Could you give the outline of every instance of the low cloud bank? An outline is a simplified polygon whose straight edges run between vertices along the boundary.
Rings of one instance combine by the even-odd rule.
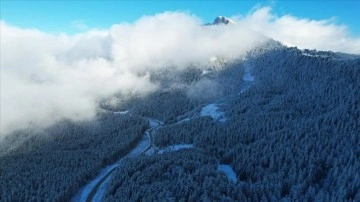
[[[99,100],[119,92],[127,93],[128,91],[145,94],[155,91],[158,86],[150,81],[146,73],[169,67],[185,68],[190,64],[206,64],[213,56],[224,55],[231,57],[236,57],[270,38],[303,48],[311,48],[356,53],[360,52],[360,38],[350,38],[345,27],[336,25],[329,20],[317,21],[302,19],[287,15],[278,17],[271,13],[271,8],[265,7],[256,10],[241,18],[234,18],[238,24],[227,26],[200,26],[204,23],[196,16],[180,12],[167,12],[151,16],[146,16],[131,24],[117,24],[106,30],[92,30],[84,33],[73,35],[60,34],[56,35],[33,29],[24,29],[1,22],[1,92],[0,137],[16,129],[26,128],[30,125],[39,126],[47,126],[63,118],[78,120],[90,119],[94,117],[97,104]]]
[[[295,46],[302,49],[307,49],[328,50],[338,52],[343,52],[355,54],[360,54],[360,37],[352,37],[345,25],[340,25],[335,22],[334,18],[320,20],[316,20],[301,18],[291,15],[285,15],[279,16],[271,12],[272,11],[271,7],[262,7],[244,17],[235,17],[241,25],[285,44],[291,46]]]

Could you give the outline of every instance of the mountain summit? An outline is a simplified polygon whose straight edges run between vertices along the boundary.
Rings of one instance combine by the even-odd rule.
[[[228,18],[223,16],[217,16],[214,21],[213,24],[213,25],[224,24],[226,25],[231,24],[235,24],[235,22]]]
[[[237,24],[234,21],[226,17],[222,16],[217,16],[214,21],[213,23],[207,23],[203,25],[205,26],[220,25]]]

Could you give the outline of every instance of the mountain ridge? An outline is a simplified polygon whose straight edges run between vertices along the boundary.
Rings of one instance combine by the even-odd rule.
[[[207,26],[220,25],[227,25],[236,24],[236,22],[232,20],[231,19],[224,16],[219,15],[219,16],[216,17],[212,23],[206,23],[203,25]]]

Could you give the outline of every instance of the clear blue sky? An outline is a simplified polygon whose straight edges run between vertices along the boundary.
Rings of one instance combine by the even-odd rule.
[[[188,1],[184,0],[180,1],[163,0],[151,1],[144,1],[136,0],[132,1],[118,0],[86,0],[88,1],[79,0],[0,0],[1,11],[0,12],[0,18],[10,24],[26,28],[36,28],[44,31],[56,33],[62,32],[71,33],[79,32],[81,30],[74,25],[77,21],[78,27],[84,24],[92,28],[105,28],[109,27],[113,24],[121,22],[132,22],[144,15],[150,15],[165,11],[187,11],[199,17],[205,22],[212,22],[215,17],[219,15],[229,16],[240,15],[245,15],[256,5],[272,6],[275,13],[280,14],[291,14],[298,17],[308,18],[317,20],[335,17],[338,24],[346,24],[353,35],[360,36],[360,1],[354,0],[341,1],[339,0],[331,0],[327,1],[323,0],[303,1],[298,0],[290,1],[279,1],[274,0],[268,1],[252,1],[248,0],[242,1],[233,1],[229,0],[219,1],[215,0],[205,1]]]

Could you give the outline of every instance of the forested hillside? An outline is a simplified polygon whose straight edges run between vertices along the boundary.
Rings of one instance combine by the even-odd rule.
[[[183,122],[162,127],[157,130],[155,142],[160,147],[179,144],[194,144],[196,152],[182,151],[172,154],[140,157],[134,162],[127,162],[123,167],[119,167],[106,196],[109,201],[122,199],[124,195],[127,200],[148,199],[186,200],[195,201],[199,200],[272,201],[288,200],[329,201],[360,201],[360,195],[360,116],[360,59],[355,57],[348,59],[331,52],[301,51],[295,48],[277,48],[273,50],[249,53],[248,58],[243,64],[239,63],[235,66],[240,69],[250,65],[255,78],[252,85],[242,93],[219,98],[218,104],[227,116],[227,122],[217,122],[207,117],[199,117]],[[203,169],[207,165],[193,166],[189,171],[188,166],[196,164],[199,153],[205,158],[216,158],[219,163],[230,164],[236,173],[238,182],[233,184],[225,178],[218,181],[220,173],[214,173],[215,162],[212,168]],[[175,180],[183,189],[172,189],[169,180]],[[162,106],[177,107],[164,101]],[[227,83],[226,79],[218,77],[222,83]],[[172,165],[181,170],[172,171]],[[169,166],[169,155],[173,157]],[[149,189],[154,191],[144,192]],[[192,185],[199,182],[197,186]]]
[[[76,123],[69,121],[64,121],[42,131],[17,131],[18,138],[31,135],[30,139],[27,139],[24,144],[10,152],[0,158],[0,201],[69,201],[85,183],[95,177],[101,168],[114,161],[128,152],[141,138],[147,126],[147,122],[142,118],[134,116],[129,116],[115,115],[111,113],[102,113],[98,119],[90,122]],[[8,137],[16,138],[13,135]]]
[[[0,201],[68,201],[106,166],[127,154],[148,131],[152,139],[152,149],[166,152],[154,152],[127,159],[115,170],[106,190],[104,201],[294,201],[360,201],[360,56],[290,48],[271,42],[249,52],[242,58],[235,59],[219,58],[205,70],[195,67],[181,69],[149,72],[150,80],[160,86],[156,92],[145,96],[126,96],[120,94],[113,99],[120,101],[118,105],[108,104],[106,100],[99,104],[99,111],[96,120],[79,122],[65,120],[43,130],[31,129],[17,132],[6,138],[0,147]],[[202,113],[204,107],[213,105],[223,116],[220,120]],[[236,182],[228,179],[226,173],[219,170],[218,165],[229,165],[236,173]],[[168,151],[164,148],[180,144],[186,144],[194,147],[175,151]],[[150,119],[159,119],[162,124],[150,130]],[[15,147],[8,146],[20,139],[24,141]],[[126,113],[113,113],[126,110]]]

